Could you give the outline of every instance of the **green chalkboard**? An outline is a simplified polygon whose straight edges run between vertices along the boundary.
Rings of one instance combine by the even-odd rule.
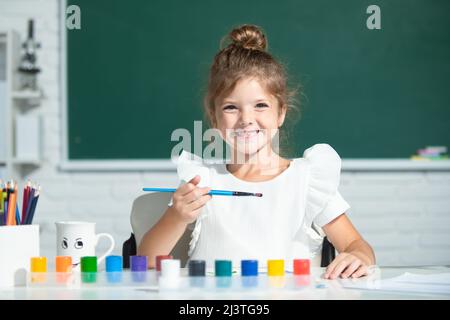
[[[169,158],[172,147],[177,144],[170,139],[173,129],[185,128],[193,132],[194,120],[203,120],[202,101],[209,66],[219,46],[219,40],[235,26],[245,23],[260,25],[269,38],[269,50],[287,66],[292,85],[301,84],[303,88],[302,115],[294,128],[290,144],[294,149],[294,156],[301,156],[304,149],[316,143],[329,143],[345,158],[407,158],[419,148],[429,145],[450,145],[450,0],[366,1],[362,0],[324,1],[281,0],[277,1],[237,0],[218,1],[146,0],[121,1],[117,0],[79,0],[67,2],[81,8],[81,30],[67,30],[67,94],[68,160],[151,159]],[[377,4],[381,10],[381,30],[369,30],[366,26],[367,6]]]

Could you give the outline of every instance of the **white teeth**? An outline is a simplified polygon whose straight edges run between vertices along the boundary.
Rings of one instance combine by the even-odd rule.
[[[259,128],[258,130],[242,131],[235,131],[234,134],[235,136],[240,137],[249,137],[259,133],[260,132]]]

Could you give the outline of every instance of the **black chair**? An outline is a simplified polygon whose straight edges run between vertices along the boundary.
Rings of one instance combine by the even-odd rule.
[[[320,266],[322,267],[326,267],[335,259],[336,253],[335,247],[334,247],[332,243],[328,241],[327,237],[324,237],[322,245],[321,256],[321,262]]]
[[[130,256],[136,255],[137,253],[137,249],[135,237],[133,233],[132,232],[130,238],[126,240],[123,244],[122,248],[123,266],[123,268],[128,269],[130,268]]]

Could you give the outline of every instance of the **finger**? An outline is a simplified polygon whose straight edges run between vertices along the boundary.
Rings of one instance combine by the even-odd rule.
[[[368,274],[368,270],[367,266],[363,265],[361,266],[352,274],[352,278],[358,278],[364,276]]]
[[[197,175],[189,181],[178,188],[177,191],[180,195],[185,195],[195,189],[196,185],[200,182],[200,177],[201,176]]]
[[[209,187],[199,188],[197,187],[189,193],[185,195],[184,194],[184,199],[188,204],[193,202],[197,200],[202,196],[208,194],[208,193],[211,189]]]
[[[344,260],[339,263],[330,275],[330,279],[336,279],[341,273],[349,264],[349,261],[345,260]]]
[[[345,259],[345,255],[341,254],[340,254],[330,263],[326,270],[324,278],[329,278],[330,275],[339,263],[344,259]]]
[[[212,197],[211,195],[207,194],[200,197],[200,198],[192,202],[187,206],[187,210],[192,211],[198,210],[199,209],[205,205]]]
[[[352,275],[355,271],[356,270],[360,267],[362,263],[361,262],[359,259],[355,259],[345,270],[341,275],[342,278],[347,278]]]
[[[340,263],[342,259],[340,255],[338,255],[328,266],[326,269],[326,276],[329,276],[336,266]]]
[[[195,176],[188,182],[194,184],[195,186],[198,185],[199,181],[200,183],[201,177],[198,175]]]

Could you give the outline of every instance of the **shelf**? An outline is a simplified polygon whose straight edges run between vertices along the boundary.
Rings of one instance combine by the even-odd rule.
[[[39,87],[33,88],[26,88],[19,86],[23,81],[22,75],[18,70],[18,65],[20,61],[22,41],[18,32],[14,30],[8,30],[4,31],[0,30],[0,42],[1,46],[0,62],[6,75],[4,79],[6,83],[6,89],[5,93],[6,103],[0,114],[1,126],[6,129],[0,131],[0,138],[2,147],[6,145],[5,152],[1,152],[0,161],[0,175],[11,177],[17,177],[29,174],[38,167],[42,165],[42,160],[40,152],[36,152],[32,149],[20,150],[17,140],[17,133],[16,131],[19,118],[33,117],[35,116],[39,118],[40,114],[32,114],[30,110],[40,105],[45,96],[43,90]],[[40,139],[34,132],[20,131],[25,135],[29,134]],[[34,140],[32,146],[36,146]],[[40,123],[38,128],[41,130]],[[22,152],[17,153],[18,149]]]
[[[12,164],[17,165],[26,165],[39,166],[41,163],[40,159],[13,159],[12,162]]]
[[[64,171],[152,171],[156,170],[167,171],[176,171],[176,165],[169,159],[155,159],[153,160],[65,160],[60,165],[60,169]],[[420,171],[424,172],[433,171],[450,171],[450,160],[419,161],[407,159],[342,159],[342,171],[346,172],[359,171]]]
[[[399,159],[344,159],[342,162],[342,170],[345,171],[450,171],[450,160],[421,160]]]
[[[13,91],[12,94],[12,98],[15,99],[21,99],[28,100],[37,99],[41,99],[42,97],[42,93],[40,90],[36,91],[26,90],[22,90],[24,91]]]

